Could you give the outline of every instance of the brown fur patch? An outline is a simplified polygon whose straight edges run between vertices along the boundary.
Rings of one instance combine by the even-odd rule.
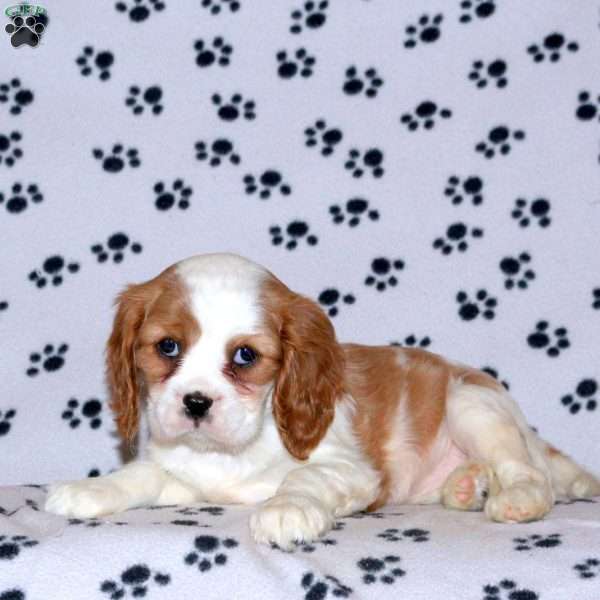
[[[354,425],[366,453],[382,476],[379,496],[369,509],[373,510],[385,504],[390,494],[392,482],[390,472],[398,457],[390,456],[386,449],[393,433],[397,412],[401,402],[405,403],[404,408],[410,420],[411,437],[415,450],[422,456],[426,456],[438,433],[445,416],[447,391],[451,371],[447,362],[437,355],[418,349],[401,349],[390,347],[373,347],[345,344],[343,348],[346,356],[346,373],[349,390],[355,399],[357,408]]]
[[[239,393],[245,394],[252,393],[258,388],[265,385],[274,380],[280,366],[281,349],[279,339],[265,333],[260,334],[236,336],[227,343],[226,352],[227,363],[224,369],[225,374],[231,379]],[[233,359],[236,349],[243,346],[247,346],[255,350],[257,357],[256,362],[246,367],[241,367],[234,364]]]
[[[453,376],[463,381],[465,384],[481,386],[496,391],[505,391],[504,387],[494,377],[483,371],[474,368],[462,366],[453,367]]]
[[[180,343],[182,354],[200,334],[198,324],[189,311],[186,290],[174,268],[170,267],[155,278],[142,284],[128,286],[117,298],[118,309],[114,320],[113,329],[107,345],[107,377],[111,394],[111,406],[114,411],[118,430],[121,436],[130,440],[137,432],[139,417],[139,401],[146,395],[148,387],[165,380],[177,369],[177,362],[159,355],[156,349],[156,343],[166,337],[171,337]]]
[[[394,419],[403,386],[403,375],[398,366],[397,351],[390,347],[369,347],[352,344],[343,344],[343,348],[346,360],[346,380],[348,391],[354,398],[356,405],[356,411],[353,425],[363,449],[381,476],[380,489],[378,499],[367,509],[374,510],[384,504],[390,493],[391,480],[388,468],[388,458],[385,447],[390,438]]]
[[[335,338],[335,332],[328,318],[315,302],[291,291],[273,275],[263,283],[262,300],[266,330],[275,338],[279,339],[281,346],[280,368],[277,375],[273,396],[273,412],[282,441],[290,453],[299,460],[305,460],[322,439],[334,417],[335,403],[343,395],[343,353]]]

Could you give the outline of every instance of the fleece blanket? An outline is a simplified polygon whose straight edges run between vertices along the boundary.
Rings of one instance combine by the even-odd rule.
[[[114,296],[128,283],[148,279],[176,260],[199,252],[234,251],[264,264],[293,288],[317,300],[333,320],[340,340],[424,347],[493,373],[519,401],[531,426],[589,468],[599,472],[600,232],[600,102],[598,6],[592,1],[518,0],[118,0],[93,4],[67,0],[26,7],[2,5],[0,63],[0,484],[24,486],[105,474],[121,463],[104,380],[103,348],[110,331]],[[287,554],[249,544],[246,522],[249,509],[199,506],[135,511],[103,521],[72,523],[39,512],[44,489],[4,487],[0,493],[0,598],[232,597],[382,597],[393,589],[411,598],[600,599],[598,508],[593,502],[558,507],[548,522],[515,528],[484,523],[479,515],[442,512],[435,508],[388,507],[379,515],[347,519],[324,542]]]

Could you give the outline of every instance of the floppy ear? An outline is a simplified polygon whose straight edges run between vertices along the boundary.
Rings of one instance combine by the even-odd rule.
[[[106,355],[107,378],[111,397],[111,407],[114,411],[118,432],[125,439],[131,441],[137,433],[139,421],[139,397],[141,393],[139,378],[135,362],[135,349],[138,333],[146,314],[146,310],[153,295],[150,291],[148,284],[130,286],[118,296],[116,303],[118,307],[114,320],[112,332],[107,344]]]
[[[323,311],[313,301],[293,293],[290,301],[285,303],[280,324],[280,340],[282,348],[281,368],[275,385],[273,397],[273,413],[284,445],[295,458],[305,460],[322,439],[333,419],[336,400],[343,391],[343,356],[341,348],[337,342],[332,324]]]

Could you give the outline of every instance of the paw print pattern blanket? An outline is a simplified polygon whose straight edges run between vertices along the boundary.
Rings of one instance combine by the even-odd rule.
[[[150,278],[172,262],[195,253],[233,250],[265,265],[295,289],[315,299],[331,317],[341,340],[423,347],[493,373],[518,400],[531,426],[593,471],[599,472],[600,382],[599,166],[600,113],[598,9],[592,2],[567,3],[556,0],[427,0],[279,0],[117,0],[100,4],[65,2],[3,14],[0,43],[0,372],[0,600],[120,598],[381,598],[393,595],[416,599],[555,600],[600,598],[599,502],[559,505],[544,522],[519,526],[487,524],[480,513],[459,514],[434,507],[386,507],[379,513],[342,520],[322,541],[290,552],[252,545],[246,527],[251,508],[198,505],[136,510],[104,519],[67,520],[41,512],[46,482],[105,474],[121,463],[103,376],[103,347],[110,331],[114,297],[126,284]]]

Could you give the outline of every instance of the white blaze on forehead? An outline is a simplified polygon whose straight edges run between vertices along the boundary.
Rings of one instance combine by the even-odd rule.
[[[261,286],[268,273],[263,267],[239,256],[231,254],[209,254],[191,257],[177,264],[176,269],[190,293],[190,309],[200,325],[201,335],[197,344],[190,350],[189,361],[184,361],[182,371],[186,371],[187,363],[193,363],[195,368],[205,372],[220,367],[227,342],[236,335],[257,333],[260,327],[261,317],[260,296]]]

